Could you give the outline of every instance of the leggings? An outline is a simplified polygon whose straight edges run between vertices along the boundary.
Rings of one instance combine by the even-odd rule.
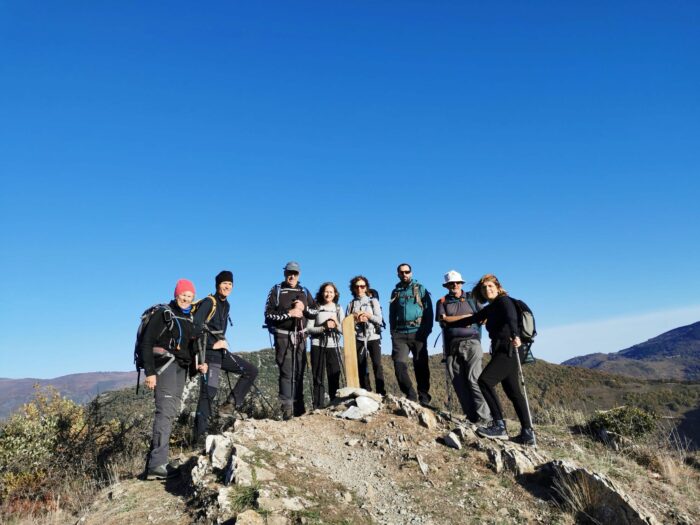
[[[479,377],[478,383],[494,420],[503,420],[503,413],[501,405],[496,394],[495,387],[498,383],[502,384],[504,391],[514,407],[522,428],[533,428],[527,408],[525,397],[520,385],[518,374],[517,351],[510,352],[510,357],[507,348],[502,345],[494,345],[495,349],[490,361]]]

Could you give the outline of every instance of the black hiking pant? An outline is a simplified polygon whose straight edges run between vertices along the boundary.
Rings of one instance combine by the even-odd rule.
[[[306,366],[306,337],[304,332],[285,332],[281,331],[275,333],[274,338],[276,361],[279,371],[279,396],[283,417],[300,416],[305,413],[304,396],[304,374]]]
[[[225,350],[208,350],[206,354],[208,369],[207,374],[200,379],[200,394],[195,419],[195,440],[207,433],[212,410],[212,406],[216,398],[220,382],[221,371],[240,375],[235,387],[229,393],[227,399],[233,403],[236,409],[240,409],[247,394],[251,388],[258,374],[257,367],[244,359]]]
[[[404,395],[410,400],[428,404],[432,400],[429,393],[430,385],[430,372],[426,340],[415,333],[392,332],[392,357],[396,377],[399,387]],[[413,386],[408,369],[409,354],[412,354],[417,386],[417,394]]]
[[[386,395],[382,363],[381,358],[381,343],[380,339],[367,341],[356,339],[356,344],[359,378],[361,387],[368,391],[372,391],[370,380],[369,361],[371,362],[375,380],[375,391],[382,395]]]
[[[343,350],[333,347],[324,347],[313,345],[311,347],[311,361],[313,381],[313,396],[312,401],[314,409],[325,407],[324,372],[327,377],[329,398],[333,399],[340,386],[341,364],[339,360],[339,352]]]
[[[509,353],[510,342],[494,344],[494,349],[490,361],[479,377],[478,383],[494,420],[504,420],[503,413],[501,405],[496,394],[495,387],[498,383],[502,384],[505,394],[512,403],[514,407],[522,428],[533,428],[527,408],[525,396],[521,388],[518,373],[518,354],[515,348]]]

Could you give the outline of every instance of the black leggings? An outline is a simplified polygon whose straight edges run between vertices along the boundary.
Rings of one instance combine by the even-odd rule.
[[[360,387],[372,392],[370,380],[369,364],[368,361],[371,361],[375,379],[375,391],[382,395],[386,395],[381,356],[381,341],[378,339],[365,342],[356,338],[356,346],[358,358],[358,370],[360,383]]]
[[[479,377],[478,383],[482,393],[488,405],[494,420],[503,420],[503,413],[501,405],[496,394],[495,387],[498,383],[502,384],[504,391],[514,407],[522,428],[533,428],[527,408],[525,396],[521,388],[518,375],[518,352],[514,350],[509,358],[508,352],[502,345],[493,353],[490,361]]]
[[[331,399],[335,397],[335,393],[339,389],[340,385],[341,365],[339,359],[340,352],[342,352],[342,347],[338,348],[334,347],[320,347],[312,344],[311,349],[311,360],[313,380],[313,397],[312,401],[314,409],[323,407],[325,403],[324,372],[327,376],[328,382],[328,392]]]

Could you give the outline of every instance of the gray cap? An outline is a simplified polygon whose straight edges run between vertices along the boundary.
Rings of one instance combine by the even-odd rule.
[[[294,261],[289,261],[284,268],[285,271],[289,271],[300,272],[300,264]]]

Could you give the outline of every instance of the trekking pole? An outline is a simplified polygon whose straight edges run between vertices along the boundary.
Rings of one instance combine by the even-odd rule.
[[[320,402],[321,406],[318,408],[323,408],[325,405],[325,385],[324,376],[327,375],[326,370],[326,356],[327,348],[324,346],[320,348],[321,352],[320,368],[319,372],[321,381],[319,391],[321,399]]]
[[[291,352],[292,366],[291,387],[292,409],[292,413],[294,410],[294,405],[296,397],[296,335],[297,331],[295,322],[294,331],[290,334],[291,338]],[[288,342],[288,351],[290,346]]]
[[[257,394],[267,405],[271,412],[274,412],[274,408],[267,398],[260,389],[255,382],[254,383],[253,381],[252,386],[255,390]]]
[[[444,328],[436,339],[434,345],[434,349],[442,336],[443,359],[445,374],[446,400],[447,410],[451,412],[452,402],[452,391],[451,378],[449,372],[449,365],[447,352],[448,348],[446,344],[446,338],[444,334]]]
[[[445,362],[445,373],[447,400],[447,405],[448,411],[452,411],[452,382],[450,372],[449,348],[446,341],[446,338],[443,331],[440,335],[442,335],[443,354]]]
[[[339,338],[337,333],[332,333],[335,341],[335,350],[337,359],[340,366],[340,375],[342,383],[347,387],[347,382],[345,378],[344,369],[344,362],[340,351],[339,344]]]
[[[520,356],[518,348],[514,348],[515,352],[515,356],[517,361],[519,377],[524,397],[528,416],[528,420],[532,423],[532,419],[530,409],[526,388],[525,384],[524,375],[522,370],[522,366],[520,360]],[[526,349],[529,350],[529,348]]]

